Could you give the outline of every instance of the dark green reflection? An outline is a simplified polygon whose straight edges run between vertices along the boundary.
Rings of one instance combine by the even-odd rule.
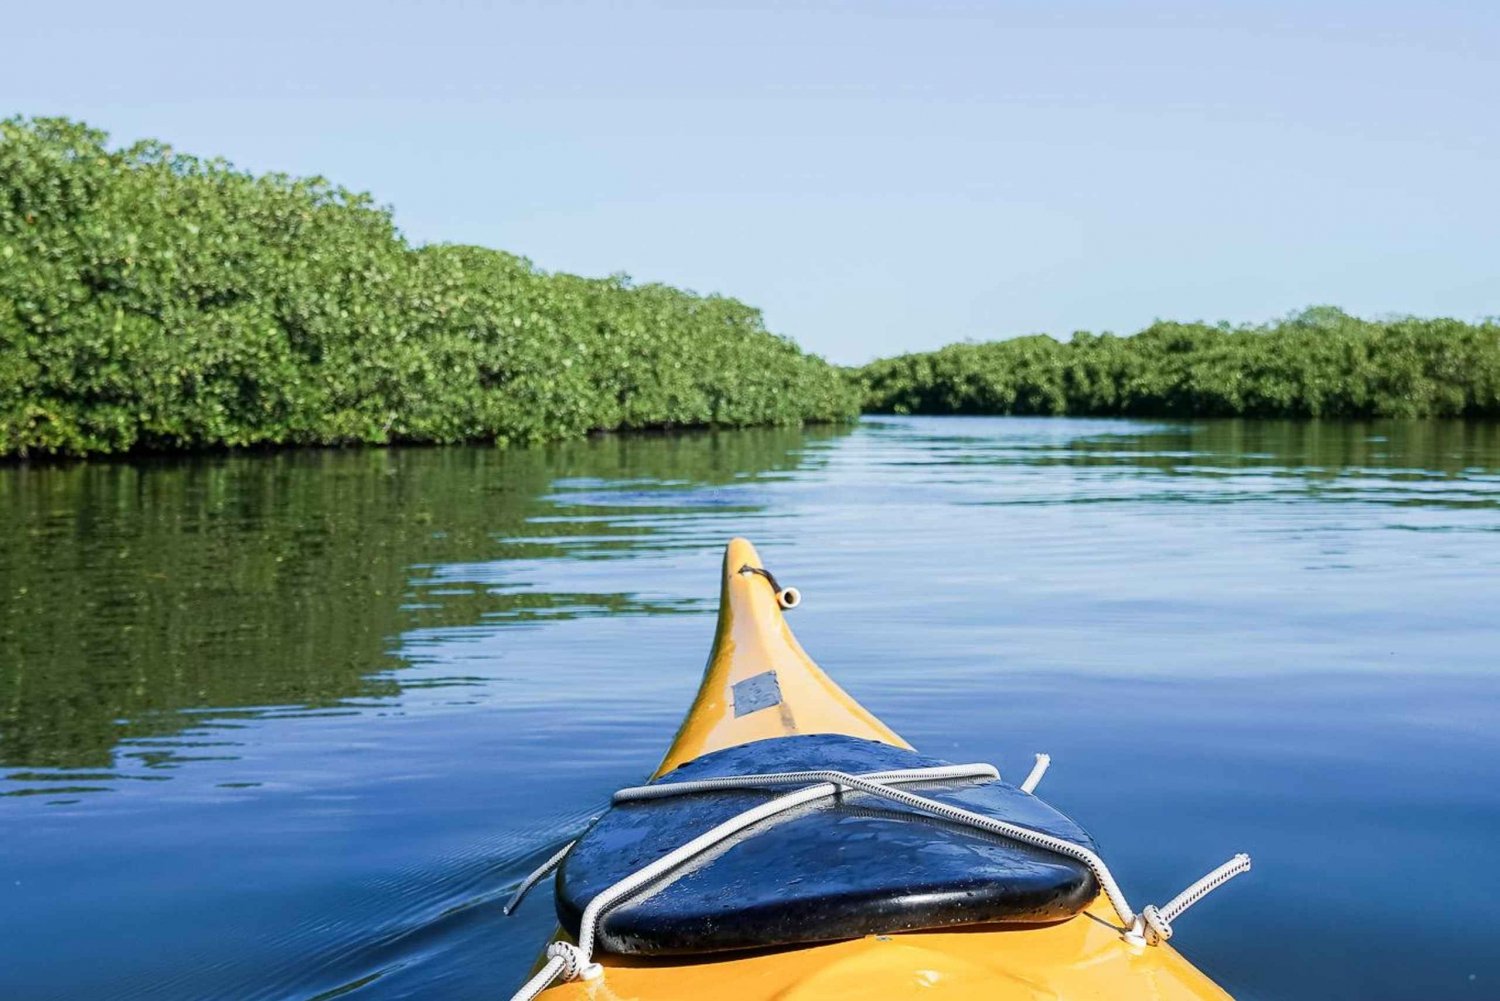
[[[1127,478],[1150,474],[1182,480],[1222,478],[1249,473],[1280,482],[1277,493],[1316,494],[1320,499],[1449,507],[1500,507],[1493,474],[1500,469],[1500,423],[1441,419],[1347,421],[1222,419],[1153,423],[1062,418],[958,419],[925,423],[874,420],[874,429],[903,436],[932,427],[921,439],[950,466],[997,465],[1115,470]],[[1245,499],[1246,493],[1231,491],[1160,495],[1146,490],[1110,498],[1128,500],[1147,495],[1215,503]],[[1440,493],[1417,495],[1411,491],[1424,480],[1460,480]],[[1019,495],[996,503],[1054,502],[1056,498]],[[1077,495],[1080,502],[1098,499]]]
[[[1069,463],[1090,465],[1119,463],[1165,471],[1193,471],[1197,468],[1281,468],[1334,475],[1353,469],[1390,471],[1407,470],[1438,475],[1455,475],[1472,468],[1494,469],[1500,462],[1500,423],[1453,420],[1296,421],[1225,419],[1192,422],[1141,433],[1078,440],[1069,446]]]
[[[795,468],[808,459],[807,445],[839,431],[777,429],[667,436],[617,436],[531,449],[454,448],[308,452],[0,469],[0,766],[107,768],[118,740],[176,733],[210,709],[215,720],[269,706],[331,706],[351,698],[391,696],[398,685],[380,673],[400,664],[389,651],[394,636],[411,627],[570,614],[570,610],[641,612],[674,610],[623,594],[561,595],[481,587],[435,599],[422,581],[431,565],[560,554],[571,536],[598,536],[600,523],[562,518],[532,526],[530,519],[563,511],[551,494],[557,482],[650,483],[658,498],[682,487],[724,484]],[[612,545],[654,544],[652,524],[636,519]]]

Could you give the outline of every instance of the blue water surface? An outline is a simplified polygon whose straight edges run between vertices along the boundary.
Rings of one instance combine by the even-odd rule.
[[[583,825],[615,788],[640,781],[656,765],[695,688],[713,626],[721,545],[732,534],[753,538],[770,566],[806,596],[791,621],[805,647],[855,695],[923,751],[1024,774],[1037,750],[1054,756],[1042,793],[1092,831],[1133,899],[1162,901],[1236,850],[1253,853],[1256,868],[1180,919],[1174,944],[1239,998],[1500,998],[1500,889],[1488,860],[1500,828],[1500,426],[1444,422],[1308,423],[870,417],[855,428],[614,437],[537,449],[466,448],[286,453],[0,468],[0,998],[502,998],[520,982],[554,922],[543,893],[508,920],[499,908],[519,878]]]

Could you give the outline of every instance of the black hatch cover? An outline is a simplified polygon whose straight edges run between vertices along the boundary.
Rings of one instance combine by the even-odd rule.
[[[891,801],[856,792],[810,804],[740,833],[684,867],[677,876],[608,911],[601,925],[600,944],[607,951],[626,954],[682,954],[834,940],[877,933],[982,923],[1032,923],[1062,920],[1080,912],[1099,892],[1093,873],[1074,860],[923,814]],[[560,868],[555,902],[562,925],[576,937],[583,907],[602,890],[733,815],[788,790],[718,792],[623,804],[611,808],[585,832]],[[668,783],[739,774],[824,769],[855,773],[939,765],[948,762],[877,742],[841,735],[819,734],[767,739],[705,755],[656,780]],[[922,795],[1039,830],[1093,848],[1092,839],[1077,824],[1038,799],[1004,782],[959,781],[908,786]]]

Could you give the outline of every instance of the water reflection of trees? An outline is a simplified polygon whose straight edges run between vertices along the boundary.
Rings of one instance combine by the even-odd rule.
[[[1276,467],[1337,474],[1349,470],[1408,470],[1451,475],[1475,468],[1500,469],[1500,423],[1451,420],[1331,421],[1302,421],[1210,420],[1163,426],[1160,430],[1081,440],[1071,443],[1067,462],[1086,465],[1113,462],[1168,471],[1198,467],[1239,468]]]
[[[568,535],[601,532],[599,523],[533,519],[559,512],[552,490],[558,481],[638,482],[668,490],[727,484],[789,471],[809,461],[809,446],[839,431],[772,430],[612,437],[530,449],[457,448],[306,452],[0,469],[0,752],[0,765],[97,768],[108,765],[119,739],[177,732],[201,716],[183,710],[206,707],[218,718],[257,706],[328,706],[345,700],[394,695],[392,639],[409,627],[590,613],[673,611],[671,602],[654,603],[625,593],[570,596],[490,587],[433,603],[420,586],[425,566],[564,554]],[[601,557],[659,543],[651,525],[636,520]]]

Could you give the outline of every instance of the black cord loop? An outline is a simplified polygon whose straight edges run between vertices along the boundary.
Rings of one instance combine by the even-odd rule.
[[[772,572],[767,569],[759,567],[753,567],[748,564],[741,567],[738,571],[739,574],[745,574],[750,573],[759,575],[767,579],[775,592],[780,593],[783,589]]]
[[[743,574],[749,573],[763,576],[772,586],[779,607],[784,610],[789,610],[797,607],[801,602],[800,592],[794,587],[782,587],[773,574],[765,568],[753,567],[747,564],[739,569],[738,573]]]

